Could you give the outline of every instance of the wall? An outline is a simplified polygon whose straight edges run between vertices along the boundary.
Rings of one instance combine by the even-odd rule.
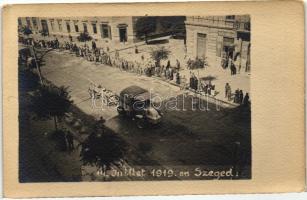
[[[191,59],[195,59],[197,55],[197,34],[200,33],[206,34],[206,54],[207,60],[209,65],[214,66],[219,66],[221,62],[221,58],[217,55],[217,46],[219,42],[220,46],[222,49],[222,45],[223,37],[228,37],[235,38],[236,36],[235,32],[234,31],[225,29],[210,27],[201,26],[187,25],[186,28],[186,36],[187,54]]]
[[[126,45],[133,44],[135,40],[135,34],[133,28],[133,24],[132,17],[87,17],[78,18],[71,17],[61,18],[37,18],[38,29],[42,31],[41,20],[46,20],[47,22],[49,33],[49,38],[54,38],[54,36],[61,40],[68,40],[68,36],[71,35],[74,41],[77,41],[77,38],[83,30],[84,32],[83,23],[86,23],[88,32],[95,41],[98,46],[118,46],[119,48]],[[118,24],[123,24],[127,25],[127,40],[124,44],[120,42],[119,31]],[[106,24],[110,26],[111,32],[111,38],[102,38],[101,29],[101,24]],[[93,33],[93,23],[95,23],[97,28],[97,33]],[[27,25],[26,18],[21,18],[22,24]],[[59,19],[62,23],[62,30],[59,30],[59,25],[58,23]],[[75,24],[77,24],[79,28],[79,32],[75,32]],[[70,26],[70,33],[67,29],[66,22],[68,22]],[[36,37],[40,38],[40,34],[35,31]],[[33,27],[32,18],[30,18],[32,27]],[[52,29],[51,21],[53,21],[53,27]]]

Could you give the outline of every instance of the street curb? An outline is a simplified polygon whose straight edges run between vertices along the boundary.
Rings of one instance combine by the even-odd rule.
[[[217,100],[224,105],[228,105],[224,107],[229,107],[233,108],[238,106],[238,104],[230,103],[232,102],[227,102],[223,100],[215,98],[211,96],[208,96],[208,99],[212,100],[211,102],[215,103],[216,101]],[[205,97],[201,99],[205,100],[207,99],[207,96],[205,96],[198,92],[196,92],[190,88],[189,87],[188,91],[193,93],[196,94],[200,95],[200,97]],[[168,83],[174,86],[179,87],[181,87],[178,84],[166,81],[159,77],[154,77],[160,80]]]

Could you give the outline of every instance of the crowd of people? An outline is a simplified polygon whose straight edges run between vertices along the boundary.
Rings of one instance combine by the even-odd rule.
[[[181,89],[191,89],[198,92],[203,93],[206,95],[215,96],[217,93],[215,89],[215,85],[210,81],[201,81],[190,70],[190,77],[189,82],[185,76],[180,74],[180,63],[178,58],[173,66],[169,59],[165,65],[155,62],[155,63],[150,60],[147,60],[141,55],[141,61],[129,61],[122,57],[120,57],[120,51],[116,50],[112,52],[107,48],[98,48],[94,40],[91,43],[91,47],[86,43],[79,45],[70,41],[59,42],[57,38],[53,40],[45,41],[46,40],[20,39],[19,42],[39,48],[50,48],[63,50],[67,50],[74,54],[78,57],[82,57],[91,62],[95,62],[97,64],[103,64],[117,68],[124,71],[135,73],[138,75],[155,76],[168,81],[172,81],[176,84],[180,86]],[[247,92],[243,98],[243,91],[238,89],[234,92],[234,98],[229,84],[227,83],[225,87],[225,97],[229,101],[233,100],[234,103],[241,104],[245,104],[250,100]],[[234,60],[229,56],[226,61],[222,59],[222,67],[225,69],[230,67],[231,75],[237,74],[237,68],[235,65],[235,61],[239,59],[239,55],[237,55]],[[189,63],[188,68],[192,69],[192,60],[189,59]],[[138,47],[135,47],[135,54],[139,53]],[[33,62],[32,58],[31,62]]]
[[[232,101],[232,99],[234,103],[242,105],[248,105],[249,103],[249,94],[250,93],[246,92],[245,97],[243,91],[244,90],[236,89],[234,95],[232,92],[231,87],[229,83],[226,83],[225,88],[225,98],[229,99],[228,100],[228,101]]]
[[[194,90],[195,92],[197,91],[206,95],[212,96],[216,96],[217,94],[217,92],[215,90],[215,86],[210,79],[209,81],[200,80],[196,77],[194,73],[190,72],[190,88]]]
[[[223,69],[229,69],[231,75],[235,75],[241,71],[241,66],[240,59],[241,61],[240,54],[241,53],[236,53],[234,57],[233,58],[230,54],[226,54],[225,51],[222,56],[222,58],[221,65]]]

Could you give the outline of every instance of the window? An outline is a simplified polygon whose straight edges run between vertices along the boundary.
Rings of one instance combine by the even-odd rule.
[[[27,25],[30,29],[31,27],[31,25],[30,18],[27,17],[26,20]]]
[[[127,42],[127,29],[128,25],[126,24],[119,24],[117,25],[119,32],[119,41],[124,43]]]
[[[97,27],[95,23],[92,24],[93,29],[93,33],[96,34],[97,34]]]
[[[235,15],[228,15],[227,17],[226,15],[226,20],[234,20],[235,19]]]
[[[245,30],[249,30],[250,32],[250,22],[246,22],[245,24],[244,22],[244,28]]]
[[[74,26],[75,28],[75,32],[79,32],[79,27],[77,23],[75,22]]]
[[[60,20],[58,20],[58,23],[59,31],[62,31],[62,21]]]
[[[71,32],[70,23],[68,20],[66,23],[67,32],[70,33]]]
[[[54,31],[54,21],[52,20],[50,20],[51,30]]]
[[[111,38],[111,31],[110,26],[109,26],[106,24],[102,24],[101,27],[101,37],[104,38]]]
[[[87,25],[86,23],[83,23],[83,28],[84,32],[88,32]]]
[[[22,26],[22,22],[20,18],[18,18],[18,25],[21,26]]]
[[[234,38],[224,37],[223,38],[223,42],[224,46],[231,46],[229,47],[233,46],[234,42]]]
[[[35,19],[33,16],[32,21],[33,25],[36,30],[38,28],[37,23],[36,17]]]

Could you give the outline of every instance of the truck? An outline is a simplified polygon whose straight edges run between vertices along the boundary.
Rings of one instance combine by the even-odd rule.
[[[138,128],[144,128],[145,126],[152,125],[156,125],[160,123],[161,122],[163,113],[151,105],[150,94],[148,91],[138,86],[133,85],[126,88],[121,91],[119,97],[119,104],[117,108],[119,115],[128,117],[135,121]]]

